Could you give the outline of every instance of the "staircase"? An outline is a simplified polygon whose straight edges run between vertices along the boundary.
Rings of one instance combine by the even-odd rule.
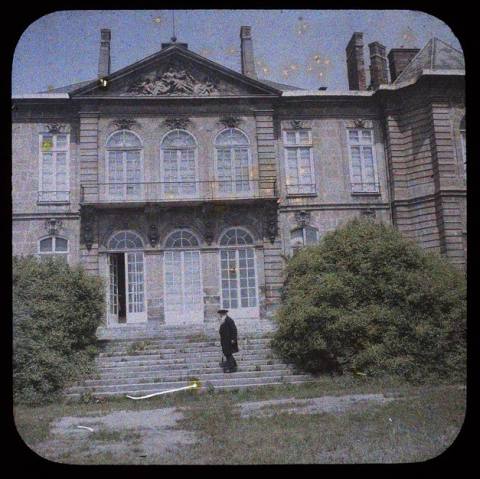
[[[138,396],[169,389],[186,386],[192,378],[199,378],[202,388],[226,389],[312,381],[312,376],[297,372],[291,365],[287,365],[274,355],[270,347],[271,332],[250,333],[238,339],[240,352],[234,355],[238,365],[238,372],[225,374],[219,365],[221,358],[221,351],[219,339],[200,333],[192,333],[184,330],[164,333],[159,337],[151,337],[108,341],[96,359],[97,375],[67,389],[65,393],[68,398],[78,398],[83,394],[88,393],[95,397],[106,396],[122,396],[128,394]]]

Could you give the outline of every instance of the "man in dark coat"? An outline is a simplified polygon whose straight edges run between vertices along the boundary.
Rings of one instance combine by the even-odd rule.
[[[235,372],[237,368],[237,364],[232,354],[239,351],[237,341],[237,328],[232,318],[227,315],[228,310],[224,309],[220,309],[218,312],[220,324],[219,332],[220,336],[222,351],[226,358],[226,361],[221,363],[225,373]]]

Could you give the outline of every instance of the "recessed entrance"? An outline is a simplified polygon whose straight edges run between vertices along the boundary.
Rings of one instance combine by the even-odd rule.
[[[145,304],[144,251],[136,251],[131,251],[113,252],[108,254],[109,290],[109,303],[108,307],[109,319],[109,324],[120,324],[145,322],[147,318]],[[143,244],[138,236],[130,232],[123,232],[115,235],[109,243],[109,249],[136,249],[141,246],[143,249]]]

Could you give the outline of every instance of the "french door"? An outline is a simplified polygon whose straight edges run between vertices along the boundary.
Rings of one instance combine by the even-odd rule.
[[[185,251],[166,251],[164,254],[164,302],[165,320],[166,324],[202,323],[204,316],[203,290],[202,288],[200,251]]]
[[[109,314],[113,321],[119,323],[130,323],[147,322],[145,303],[144,268],[144,263],[143,252],[110,253],[108,257],[109,265]]]
[[[253,248],[238,248],[233,249],[225,249],[220,251],[221,276],[222,308],[236,310],[237,317],[254,317],[258,316],[258,300],[256,280],[255,253]]]
[[[109,197],[113,199],[135,199],[141,197],[141,152],[138,150],[117,151],[113,150],[108,152],[109,168]]]

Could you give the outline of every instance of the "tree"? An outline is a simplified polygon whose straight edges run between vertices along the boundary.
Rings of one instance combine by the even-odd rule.
[[[371,375],[396,374],[411,379],[463,376],[466,368],[466,281],[464,275],[439,255],[427,252],[392,227],[369,220],[356,219],[324,237],[320,244],[302,249],[288,261],[281,305],[276,317],[278,325],[273,344],[282,357],[311,372],[332,371],[357,371]]]

